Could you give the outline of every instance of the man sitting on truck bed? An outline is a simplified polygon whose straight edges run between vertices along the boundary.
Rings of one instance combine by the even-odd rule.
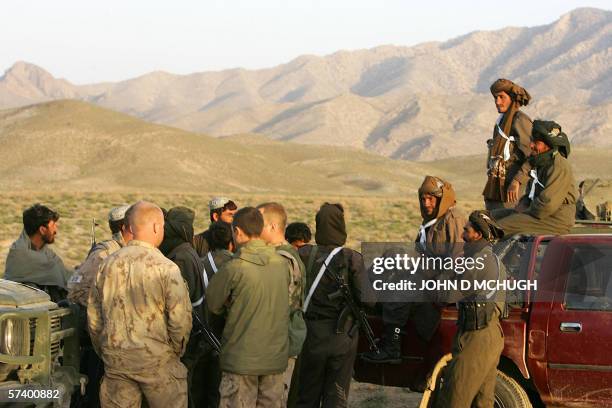
[[[571,166],[567,158],[570,152],[570,143],[566,134],[561,131],[561,126],[553,121],[536,120],[533,124],[531,148],[534,154],[529,159],[532,166],[530,173],[531,180],[526,192],[516,209],[504,209],[494,210],[492,214],[504,230],[506,238],[518,233],[545,234],[561,235],[569,233],[570,229],[574,224],[576,208],[577,189]]]

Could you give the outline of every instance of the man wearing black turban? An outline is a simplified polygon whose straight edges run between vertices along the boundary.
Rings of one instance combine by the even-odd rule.
[[[452,358],[445,369],[443,382],[436,398],[435,407],[492,407],[494,403],[494,395],[498,364],[504,345],[503,333],[499,318],[504,315],[505,303],[505,292],[501,290],[490,291],[474,288],[476,282],[495,281],[503,281],[506,275],[503,266],[492,251],[492,242],[504,236],[504,232],[487,211],[475,211],[470,214],[469,219],[464,228],[463,237],[465,244],[464,257],[482,262],[482,267],[475,266],[468,268],[461,274],[456,276],[456,280],[463,280],[470,282],[469,289],[458,291],[450,291],[440,295],[444,297],[444,302],[458,302],[458,329],[453,341]]]
[[[532,167],[530,174],[531,179],[526,192],[516,209],[506,209],[494,210],[492,215],[497,220],[508,236],[518,233],[547,234],[555,235],[568,233],[574,222],[578,194],[571,166],[567,159],[570,153],[570,143],[566,134],[562,132],[561,126],[552,121],[535,120],[533,124],[531,149],[533,153],[529,160]]]

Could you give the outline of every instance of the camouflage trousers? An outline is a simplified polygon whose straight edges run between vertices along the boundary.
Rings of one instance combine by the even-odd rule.
[[[284,388],[282,402],[282,407],[286,407],[288,405],[289,393],[292,381],[293,374],[296,362],[297,357],[289,357],[288,364],[287,368],[283,374]]]
[[[479,330],[459,332],[455,335],[452,353],[452,359],[444,370],[444,382],[442,387],[435,396],[435,408],[467,408],[471,407],[480,408],[490,408],[494,406],[494,395],[497,372],[497,367],[504,345],[503,332],[498,318],[494,317],[485,328]]]
[[[149,408],[156,408],[179,407],[186,408],[188,404],[187,389],[187,368],[177,359],[148,372],[128,373],[110,368],[105,372],[100,389],[100,400],[102,408],[141,408],[143,394]]]
[[[223,372],[220,387],[220,401],[219,408],[251,408],[255,407],[270,408],[281,408],[282,404],[284,385],[284,373],[267,375],[243,375],[227,372]]]

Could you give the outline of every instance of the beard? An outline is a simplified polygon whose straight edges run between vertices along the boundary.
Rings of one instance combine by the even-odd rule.
[[[55,234],[45,234],[47,235],[43,235],[42,238],[45,244],[53,244],[55,239]]]

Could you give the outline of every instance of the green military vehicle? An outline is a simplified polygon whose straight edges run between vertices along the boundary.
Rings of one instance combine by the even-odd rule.
[[[72,393],[80,389],[83,390],[87,379],[79,373],[79,347],[76,310],[71,306],[63,307],[51,301],[49,295],[43,291],[20,283],[0,279],[0,406],[24,406],[23,402],[29,402],[33,406],[69,407]]]

